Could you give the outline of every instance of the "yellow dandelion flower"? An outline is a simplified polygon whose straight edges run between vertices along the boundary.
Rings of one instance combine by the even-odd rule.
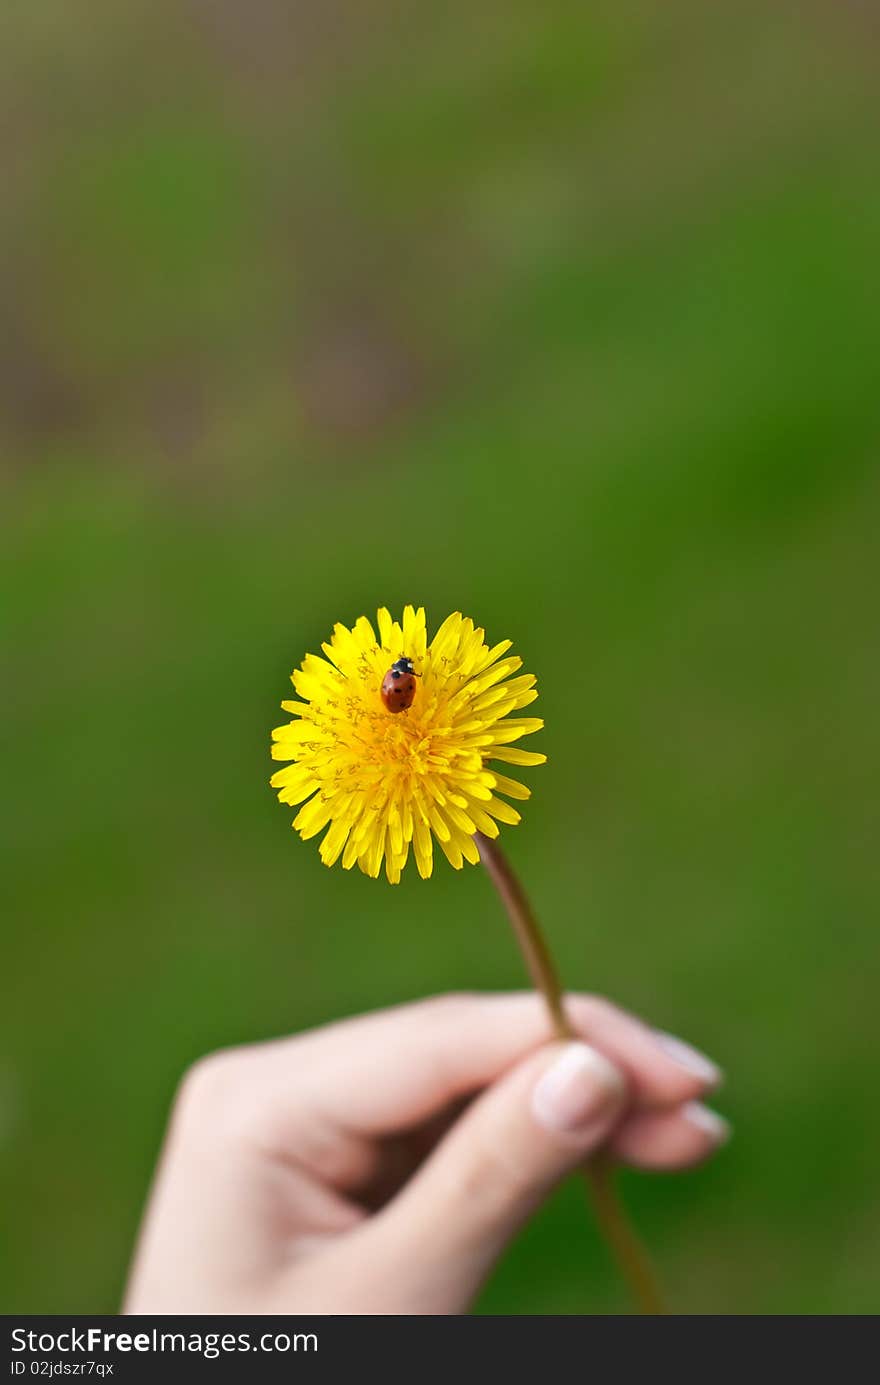
[[[434,836],[453,868],[480,861],[473,834],[497,837],[499,823],[516,824],[521,816],[505,799],[527,800],[531,790],[488,765],[490,761],[523,767],[544,763],[545,755],[515,748],[512,743],[544,726],[541,719],[510,717],[536,699],[535,675],[514,676],[523,661],[508,654],[510,640],[489,647],[480,628],[457,612],[447,617],[428,645],[424,609],[407,605],[399,624],[384,607],[377,612],[378,638],[370,621],[362,616],[351,629],[337,623],[330,641],[322,646],[326,658],[308,654],[291,678],[300,700],[280,704],[295,719],[273,731],[272,758],[292,762],[270,779],[282,803],[302,806],[292,824],[305,841],[327,828],[319,850],[328,867],[340,859],[347,870],[356,863],[365,874],[378,878],[384,858],[388,881],[398,883],[411,848],[422,879],[432,875]],[[416,682],[411,706],[394,712],[382,700],[382,683],[392,664],[402,658],[411,662]]]

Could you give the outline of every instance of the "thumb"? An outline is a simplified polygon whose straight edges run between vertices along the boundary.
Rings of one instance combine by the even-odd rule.
[[[451,1313],[464,1310],[498,1255],[552,1188],[604,1141],[618,1121],[627,1098],[624,1075],[602,1054],[582,1042],[552,1043],[517,1066],[473,1102],[398,1197],[371,1224],[382,1245],[372,1247],[394,1278],[397,1266],[405,1266],[412,1312]]]

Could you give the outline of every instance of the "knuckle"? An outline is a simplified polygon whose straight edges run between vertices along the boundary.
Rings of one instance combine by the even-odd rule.
[[[228,1109],[232,1094],[242,1086],[248,1061],[245,1051],[238,1049],[227,1049],[214,1052],[199,1058],[185,1072],[180,1084],[175,1105],[184,1118],[198,1112],[200,1116],[209,1115]]]
[[[491,1216],[498,1207],[530,1201],[541,1183],[538,1172],[527,1160],[519,1159],[503,1147],[496,1146],[487,1139],[476,1140],[467,1164],[460,1172],[459,1195],[472,1207],[481,1208]]]
[[[610,1016],[620,1014],[617,1006],[603,996],[593,993],[578,993],[566,997],[566,1006],[572,1020],[579,1032],[588,1034],[595,1025]]]

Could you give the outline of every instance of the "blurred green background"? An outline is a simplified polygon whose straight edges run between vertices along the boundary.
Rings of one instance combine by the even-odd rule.
[[[679,1311],[692,1313],[866,1313],[880,1306],[877,1065],[878,767],[877,531],[880,524],[879,29],[873,8],[854,4],[449,3],[441,6],[341,0],[36,0],[4,12],[0,363],[4,692],[0,1304],[5,1311],[114,1311],[167,1111],[180,1071],[203,1052],[449,988],[507,988],[523,981],[506,923],[480,871],[407,873],[400,888],[323,867],[269,791],[268,737],[292,667],[341,619],[421,601],[433,626],[459,608],[515,647],[540,678],[548,767],[528,774],[536,796],[505,842],[531,889],[570,986],[603,991],[706,1048],[729,1072],[718,1106],[735,1121],[736,1139],[711,1168],[677,1178],[628,1177],[627,1191]],[[571,1186],[561,1192],[505,1259],[479,1307],[493,1313],[622,1312],[628,1306]]]

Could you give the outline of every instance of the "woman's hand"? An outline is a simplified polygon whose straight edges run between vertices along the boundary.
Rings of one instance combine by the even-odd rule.
[[[603,1000],[572,994],[566,1011],[583,1042],[549,1042],[546,1012],[536,994],[447,995],[331,1025],[293,1038],[221,1052],[199,1062],[182,1082],[128,1288],[125,1311],[135,1313],[453,1314],[467,1309],[488,1272],[514,1234],[562,1179],[603,1144],[628,1164],[649,1169],[680,1169],[704,1159],[725,1139],[727,1126],[698,1100],[719,1082],[718,1069],[693,1049],[652,1029]]]

